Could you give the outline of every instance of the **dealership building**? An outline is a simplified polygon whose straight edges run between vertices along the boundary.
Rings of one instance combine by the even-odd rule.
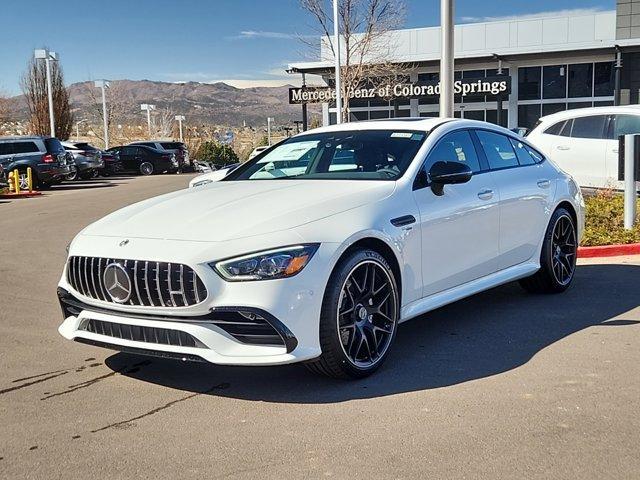
[[[523,127],[531,128],[541,116],[568,109],[596,106],[639,103],[640,79],[640,0],[617,0],[616,10],[584,13],[576,12],[553,16],[511,18],[495,21],[455,25],[455,77],[457,81],[455,116],[505,124],[508,128]],[[393,49],[386,61],[401,66],[404,79],[400,85],[389,85],[378,91],[364,89],[350,96],[349,113],[351,121],[404,117],[429,117],[438,115],[439,94],[440,26],[392,31],[389,35]],[[291,89],[289,103],[322,103],[324,125],[336,122],[335,104],[329,94],[332,89],[325,87],[324,92],[320,89]],[[313,74],[322,76],[329,86],[334,84],[333,62],[327,46],[322,41],[320,55],[324,61],[290,64],[288,72],[294,74]],[[498,115],[498,104],[503,107]]]

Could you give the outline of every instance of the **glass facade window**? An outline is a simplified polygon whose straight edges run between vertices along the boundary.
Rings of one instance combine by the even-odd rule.
[[[569,102],[567,105],[567,109],[588,108],[593,106],[593,102]]]
[[[390,112],[387,110],[373,110],[369,112],[370,117],[369,117],[371,120],[376,119],[386,119],[390,118]]]
[[[566,65],[556,65],[552,66],[547,66],[543,67],[543,73],[542,77],[543,81],[543,98],[545,99],[566,98],[567,94],[567,77],[566,72],[567,70]]]
[[[485,119],[485,111],[483,110],[466,110],[465,108],[464,113],[464,118],[467,119],[473,120],[484,121]]]
[[[581,64],[573,64],[568,66],[568,98],[589,97],[593,96],[593,63],[585,63]]]
[[[566,103],[550,103],[546,104],[542,104],[542,116],[551,115],[551,114],[566,110]]]
[[[541,104],[534,104],[530,105],[518,105],[518,127],[525,127],[531,129],[539,119],[541,115]]]
[[[418,81],[432,81],[437,82],[439,79],[439,72],[431,72],[429,73],[422,73],[418,74]],[[436,97],[430,97],[426,98],[419,98],[419,105],[438,104],[440,100]]]
[[[601,62],[599,63],[595,63],[594,70],[594,96],[614,96],[614,73],[613,62]]]
[[[518,70],[518,100],[533,100],[541,98],[541,77],[542,71],[541,67],[520,67]]]
[[[494,124],[498,124],[497,117],[497,109],[495,110],[488,109],[486,112],[486,121]],[[506,127],[508,126],[508,110],[502,108],[502,119],[501,126]]]

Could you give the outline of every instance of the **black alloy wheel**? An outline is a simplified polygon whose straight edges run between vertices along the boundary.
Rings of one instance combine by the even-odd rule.
[[[559,293],[565,291],[570,285],[574,277],[576,266],[578,241],[575,223],[572,215],[564,208],[558,208],[552,215],[546,231],[540,258],[540,269],[533,275],[519,281],[520,285],[526,290],[533,293]]]
[[[366,377],[376,371],[385,360],[395,337],[400,311],[400,294],[394,274],[386,259],[375,251],[366,249],[352,252],[337,265],[330,278],[324,295],[319,328],[321,356],[307,363],[307,367],[314,372],[336,378],[353,379]]]

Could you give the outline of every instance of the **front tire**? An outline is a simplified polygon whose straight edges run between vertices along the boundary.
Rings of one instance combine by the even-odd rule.
[[[400,308],[400,296],[394,274],[387,261],[377,252],[370,250],[359,250],[352,253],[339,263],[330,277],[323,300],[319,329],[320,342],[322,353],[320,357],[306,364],[310,371],[335,378],[348,379],[363,378],[372,374],[381,366],[387,356],[396,334]]]
[[[141,175],[146,176],[153,174],[154,170],[154,167],[152,163],[148,162],[143,162],[140,166],[140,171]]]
[[[575,271],[577,255],[577,235],[573,217],[565,208],[558,208],[552,215],[546,231],[541,253],[540,263],[542,267],[535,274],[519,281],[520,285],[530,293],[562,293],[571,285]]]

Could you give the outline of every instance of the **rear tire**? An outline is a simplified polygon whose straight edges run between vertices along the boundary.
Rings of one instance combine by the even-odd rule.
[[[395,338],[400,309],[399,304],[400,296],[394,274],[387,261],[377,252],[367,249],[354,251],[337,265],[330,277],[324,296],[320,318],[319,335],[322,353],[320,357],[305,364],[308,369],[315,373],[335,378],[346,379],[355,379],[367,377],[376,371],[382,364],[386,358]]]
[[[546,231],[542,248],[540,261],[541,267],[534,275],[520,280],[520,285],[527,291],[533,293],[560,293],[565,291],[570,285],[574,277],[577,253],[577,235],[573,218],[565,208],[558,208],[552,215]]]
[[[140,171],[141,175],[146,176],[153,174],[154,170],[154,167],[152,163],[148,162],[143,162],[140,166]]]

